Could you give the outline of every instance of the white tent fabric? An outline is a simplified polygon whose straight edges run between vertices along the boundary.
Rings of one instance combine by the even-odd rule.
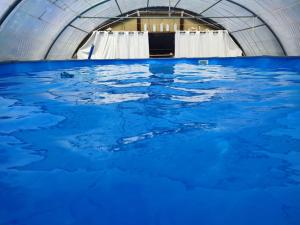
[[[72,57],[80,43],[98,27],[109,19],[108,17],[115,17],[137,9],[152,7],[169,7],[169,0],[108,0],[0,0],[0,42],[1,46],[0,61],[7,60],[29,60],[52,59],[68,59]],[[170,0],[171,6],[181,10],[187,10],[211,19],[211,23],[217,23],[230,32],[243,49],[247,56],[260,55],[273,55],[280,56],[285,54],[290,55],[300,55],[300,0],[181,0]],[[249,19],[242,16],[250,16]],[[103,18],[93,18],[99,16]]]
[[[183,58],[194,57],[229,57],[242,56],[242,50],[238,46],[231,38],[227,31],[223,30],[219,30],[217,31],[208,31],[202,32],[198,31],[192,32],[176,32],[175,37],[175,57],[180,58],[185,57]]]
[[[148,32],[114,32],[98,31],[94,31],[91,36],[83,46],[79,50],[77,54],[77,59],[88,59],[91,52],[91,59],[124,59],[145,58],[149,58],[149,47]]]

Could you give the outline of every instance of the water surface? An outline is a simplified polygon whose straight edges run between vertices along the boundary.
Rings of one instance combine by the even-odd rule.
[[[277,225],[300,224],[300,69],[291,68],[276,64],[267,67],[251,64],[242,67],[228,64],[199,65],[196,61],[163,61],[155,60],[128,64],[103,64],[47,71],[10,73],[0,76],[0,224],[11,224],[26,225],[41,224],[80,225],[84,224],[119,225],[200,225],[254,225]]]

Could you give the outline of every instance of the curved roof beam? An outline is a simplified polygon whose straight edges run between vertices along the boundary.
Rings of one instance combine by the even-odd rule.
[[[218,4],[222,1],[224,0],[220,0],[216,2],[201,12],[199,14],[201,15],[205,12],[209,10]]]
[[[121,14],[123,14],[119,4],[118,1],[119,0],[115,0],[115,2]]]
[[[287,56],[287,53],[280,39],[271,27],[263,19],[251,10],[248,8],[232,0],[224,0],[227,1],[240,7],[246,10],[254,15],[260,20],[261,20],[264,25],[265,23],[265,25],[270,31],[273,35],[280,46],[285,56]]]
[[[268,23],[267,23],[259,16],[247,7],[246,7],[243,5],[232,0],[219,0],[200,13],[198,14],[201,15],[205,12],[212,8],[218,4],[223,1],[226,1],[231,3],[237,6],[238,6],[254,15],[266,26],[273,35],[281,48],[285,56],[287,56],[287,53],[280,39]],[[235,33],[246,30],[248,29],[244,29],[235,31],[233,32]],[[182,0],[179,0],[176,5],[181,1]]]
[[[79,49],[85,42],[92,33],[94,30],[98,30],[108,26],[119,21],[123,19],[124,18],[121,17],[126,15],[126,18],[132,18],[132,14],[133,15],[137,14],[137,11],[142,10],[149,10],[149,7],[145,8],[142,8],[135,10],[127,12],[124,14],[117,17],[115,17],[115,20],[111,22],[107,21],[104,22],[97,27],[92,31],[87,34],[83,39],[75,50],[72,56],[73,58]],[[217,29],[226,29],[221,25],[216,22],[212,21],[211,20],[211,19],[203,17],[203,16],[197,18],[198,14],[197,13],[186,10],[180,9],[182,8],[177,8],[171,7],[172,10],[175,10],[184,11],[185,14],[189,16],[189,18],[193,18],[208,24],[209,25],[216,28]],[[239,43],[234,36],[229,33],[229,34],[234,41],[239,47],[242,51],[244,55],[245,54],[245,50],[244,49]],[[158,8],[166,8],[166,10],[169,8],[165,7],[150,7],[151,10],[154,10]],[[99,17],[94,17],[97,18]]]
[[[109,20],[105,21],[98,26],[93,30],[88,33],[82,40],[78,46],[75,50],[72,56],[73,57],[77,52],[82,45],[88,38],[92,33],[95,30],[99,30],[117,22],[123,19],[122,16],[126,16],[126,18],[130,18],[133,15],[137,14],[137,11],[142,10],[148,11],[150,8],[150,10],[154,10],[158,8],[163,9],[161,8],[169,9],[166,7],[149,7],[148,5],[148,7],[136,9],[131,11],[127,12],[124,14],[118,16],[112,21]],[[219,24],[212,21],[210,22],[206,20],[199,18],[197,18],[197,19],[206,23],[216,28],[217,29],[225,29],[224,27]],[[195,13],[187,10],[184,10],[185,14],[190,16],[190,18],[198,14]],[[243,49],[232,35],[230,35],[239,46],[242,50],[244,52],[245,52]],[[171,7],[172,10],[178,10],[183,11],[183,9],[179,8]]]
[[[17,1],[13,1],[15,2],[8,8],[4,14],[0,19],[0,28],[4,22],[14,10],[23,0],[15,0]]]
[[[284,54],[287,55],[287,53],[281,41],[278,37],[274,31],[263,19],[248,8],[232,0],[224,0],[236,5],[248,11],[254,15],[264,23],[264,24],[270,31],[273,35],[280,46]],[[65,30],[79,17],[85,13],[98,6],[110,0],[106,0],[95,5],[86,10],[77,16],[69,23],[64,27],[54,40],[50,46],[50,47],[47,52],[45,58],[46,59],[53,46],[58,39]],[[0,19],[0,27],[19,4],[23,2],[23,0],[16,0],[6,11],[2,17]],[[207,9],[204,12],[210,9],[222,1],[223,0],[219,0]],[[116,3],[122,15],[122,12],[119,5],[117,0],[115,0]],[[182,0],[178,0],[176,4],[175,3],[175,8],[181,1]],[[232,32],[235,33],[243,30],[239,30]],[[149,0],[147,2],[149,5]],[[199,14],[201,15],[203,12]]]
[[[47,58],[52,48],[56,42],[65,30],[77,19],[84,14],[93,9],[99,6],[99,5],[106,4],[104,3],[111,1],[109,0],[105,0],[103,1],[98,3],[90,7],[82,12],[70,21],[58,34],[52,42],[47,51],[44,57],[44,59],[48,59]]]
[[[182,0],[178,0],[174,6],[175,9],[177,6],[181,1]]]
[[[251,10],[248,8],[232,0],[219,0],[207,9],[205,11],[209,10],[222,1],[226,1],[238,6],[254,15],[256,17],[264,24],[273,35],[276,40],[281,48],[284,55],[287,55],[287,53],[280,39],[269,25],[259,16]],[[84,11],[78,15],[67,24],[58,34],[51,44],[46,53],[44,57],[46,60],[52,48],[56,42],[62,34],[75,20],[79,18],[84,14],[98,6],[107,2],[111,0],[105,0],[105,1],[95,4],[97,5],[92,6]],[[116,3],[119,8],[119,9],[121,13],[121,10],[118,4],[117,0],[115,0]],[[175,4],[177,5],[179,4],[181,0],[180,0]],[[84,38],[85,39],[90,33]],[[199,14],[197,14],[201,16],[203,15]],[[240,31],[236,31],[234,33],[238,32]],[[22,0],[18,0],[20,1]]]

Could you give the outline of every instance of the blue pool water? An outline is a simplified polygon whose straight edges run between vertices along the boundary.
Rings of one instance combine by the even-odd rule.
[[[0,65],[0,225],[55,225],[225,225],[300,225],[300,58],[263,58],[209,59],[208,66],[196,60],[81,61],[16,63]]]

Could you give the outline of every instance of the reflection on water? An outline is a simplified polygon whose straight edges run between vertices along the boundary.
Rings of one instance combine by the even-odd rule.
[[[275,225],[300,224],[300,139],[299,135],[300,107],[300,73],[294,70],[273,68],[237,68],[233,66],[209,65],[199,65],[195,63],[158,60],[139,64],[102,65],[33,73],[13,74],[0,78],[0,224],[45,224],[45,220],[52,224],[99,224],[99,217],[104,225],[119,224],[139,225],[144,224],[183,224],[230,224],[235,225],[270,224]]]
[[[91,68],[83,68],[77,72],[76,77],[69,77],[74,79],[65,82],[53,77],[52,83],[62,83],[62,85],[49,89],[48,93],[55,99],[72,103],[81,104],[106,104],[119,103],[127,101],[147,100],[149,101],[162,98],[166,100],[174,101],[199,103],[211,100],[215,95],[229,92],[226,88],[198,86],[194,84],[200,84],[207,83],[213,80],[219,80],[234,79],[232,75],[228,76],[217,73],[222,68],[216,67],[212,67],[207,70],[198,65],[180,64],[172,64],[164,65],[153,63],[155,64],[147,64],[128,66],[102,66],[94,67],[92,71]]]

